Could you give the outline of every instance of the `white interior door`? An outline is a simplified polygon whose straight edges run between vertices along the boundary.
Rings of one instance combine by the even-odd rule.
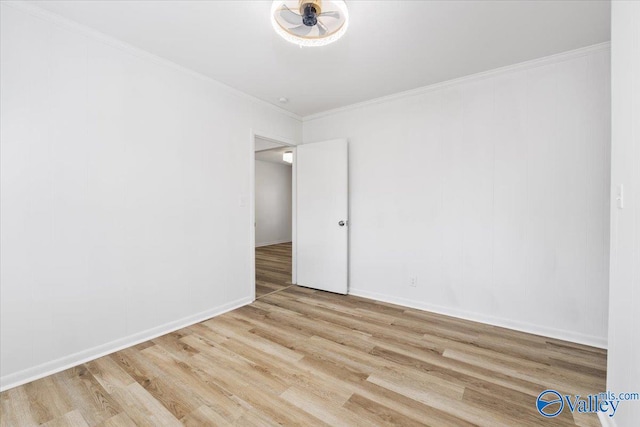
[[[338,293],[347,294],[348,287],[348,152],[346,139],[299,145],[296,150],[297,192],[297,285]]]

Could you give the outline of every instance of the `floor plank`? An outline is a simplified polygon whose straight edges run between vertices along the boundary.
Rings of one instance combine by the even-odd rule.
[[[291,285],[292,273],[292,244],[289,242],[280,244],[259,247],[255,249],[256,267],[256,298],[260,298],[270,293],[282,290]]]
[[[596,415],[565,412],[552,419],[541,418],[535,407],[536,395],[547,388],[557,388],[561,393],[585,395],[605,390],[606,354],[604,350],[360,298],[338,295],[290,285],[291,247],[287,244],[256,249],[258,298],[253,304],[28,384],[1,393],[0,426],[55,425],[107,426],[156,425],[218,426],[223,425],[329,425],[536,426],[598,426]]]

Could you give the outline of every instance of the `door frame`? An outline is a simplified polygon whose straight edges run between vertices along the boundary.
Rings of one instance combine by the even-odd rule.
[[[256,282],[255,277],[255,265],[256,261],[255,256],[255,138],[259,137],[268,141],[292,148],[293,155],[292,174],[292,272],[291,283],[295,284],[297,281],[297,266],[296,262],[297,256],[297,192],[296,146],[300,144],[290,139],[251,128],[250,133],[249,145],[250,151],[250,171],[249,176],[250,180],[249,193],[249,206],[250,210],[249,223],[250,268],[249,269],[252,301],[255,301]]]

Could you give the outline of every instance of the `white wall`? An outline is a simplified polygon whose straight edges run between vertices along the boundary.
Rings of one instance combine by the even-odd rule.
[[[304,143],[348,136],[350,143],[350,293],[604,347],[607,343],[610,113],[609,47],[604,45],[556,56],[332,112],[304,118]],[[419,278],[415,288],[408,286],[411,275]]]
[[[252,292],[250,257],[250,166],[253,153],[252,128],[293,141],[301,139],[300,120],[212,81],[80,27],[27,7],[1,4],[1,206],[0,375],[3,388],[193,322],[250,301]]]
[[[291,242],[292,232],[292,170],[291,166],[256,160],[255,165],[255,200],[256,232],[255,236],[256,246],[262,246],[286,242]]]
[[[616,392],[640,392],[640,191],[640,1],[614,1],[612,7],[612,102],[611,247],[608,366],[607,375],[607,389]],[[640,417],[640,402],[621,402],[614,419],[618,427],[636,426]],[[624,202],[623,209],[619,209],[617,198],[619,185],[623,185]]]

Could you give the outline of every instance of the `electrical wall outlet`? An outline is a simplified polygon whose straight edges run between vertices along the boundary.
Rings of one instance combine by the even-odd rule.
[[[409,279],[409,286],[412,287],[417,287],[417,283],[418,279],[417,276],[411,276]]]

